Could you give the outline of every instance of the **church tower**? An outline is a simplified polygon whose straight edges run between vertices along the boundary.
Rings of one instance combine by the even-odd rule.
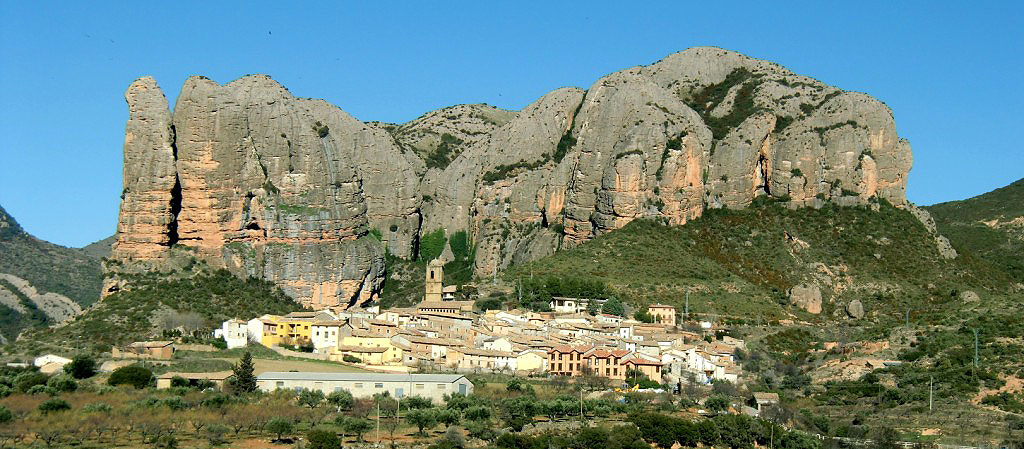
[[[433,259],[427,266],[425,281],[425,294],[424,301],[429,302],[442,302],[443,262],[439,259]]]

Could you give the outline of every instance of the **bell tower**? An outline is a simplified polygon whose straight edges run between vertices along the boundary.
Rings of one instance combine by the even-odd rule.
[[[438,302],[442,301],[443,271],[443,262],[439,259],[435,259],[428,263],[425,279],[425,294],[424,301],[431,302],[437,301]]]

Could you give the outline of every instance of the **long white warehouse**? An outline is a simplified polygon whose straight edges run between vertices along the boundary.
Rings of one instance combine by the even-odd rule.
[[[277,389],[310,390],[319,390],[326,394],[343,389],[349,391],[356,398],[366,398],[378,393],[388,392],[392,397],[418,396],[428,398],[436,402],[442,401],[444,396],[456,393],[467,395],[473,393],[473,385],[464,375],[450,374],[400,374],[378,373],[332,373],[310,372],[265,372],[257,375],[257,386],[264,391],[272,391]]]

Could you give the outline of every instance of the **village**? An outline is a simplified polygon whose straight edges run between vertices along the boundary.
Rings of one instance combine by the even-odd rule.
[[[382,373],[505,373],[526,376],[592,376],[605,379],[611,387],[623,386],[628,377],[648,379],[650,385],[664,385],[678,392],[685,384],[707,384],[721,380],[736,382],[741,372],[736,362],[736,349],[744,349],[744,341],[727,336],[717,337],[711,322],[697,322],[698,331],[682,330],[675,307],[654,303],[647,308],[653,324],[606,313],[589,314],[591,299],[553,297],[549,312],[530,312],[518,310],[493,310],[474,312],[474,301],[456,300],[454,286],[443,285],[443,265],[437,260],[427,266],[424,298],[416,307],[381,310],[377,307],[354,309],[334,308],[295,312],[283,316],[265,315],[245,320],[240,318],[225,321],[214,335],[224,340],[229,349],[256,344],[301,357],[340,362]],[[292,373],[293,382],[307,380]],[[278,387],[293,387],[279,382]]]

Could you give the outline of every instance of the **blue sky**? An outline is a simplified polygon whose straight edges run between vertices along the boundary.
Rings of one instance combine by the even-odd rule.
[[[361,119],[404,122],[436,108],[454,104],[482,102],[517,110],[554,88],[571,85],[587,87],[602,75],[631,66],[650,63],[691,46],[715,45],[775,62],[843,89],[868,92],[893,108],[899,133],[911,141],[915,160],[909,183],[909,200],[922,205],[970,197],[1024,177],[1024,151],[1019,150],[1024,92],[1024,6],[1019,2],[708,2],[584,2],[553,5],[548,2],[409,2],[324,3],[254,2],[215,5],[211,2],[120,2],[2,2],[0,9],[0,204],[35,236],[68,246],[80,246],[114,233],[121,186],[123,127],[128,114],[122,93],[137,76],[154,75],[172,103],[186,77],[200,73],[222,83],[250,73],[267,73],[298,95],[323,98]]]

